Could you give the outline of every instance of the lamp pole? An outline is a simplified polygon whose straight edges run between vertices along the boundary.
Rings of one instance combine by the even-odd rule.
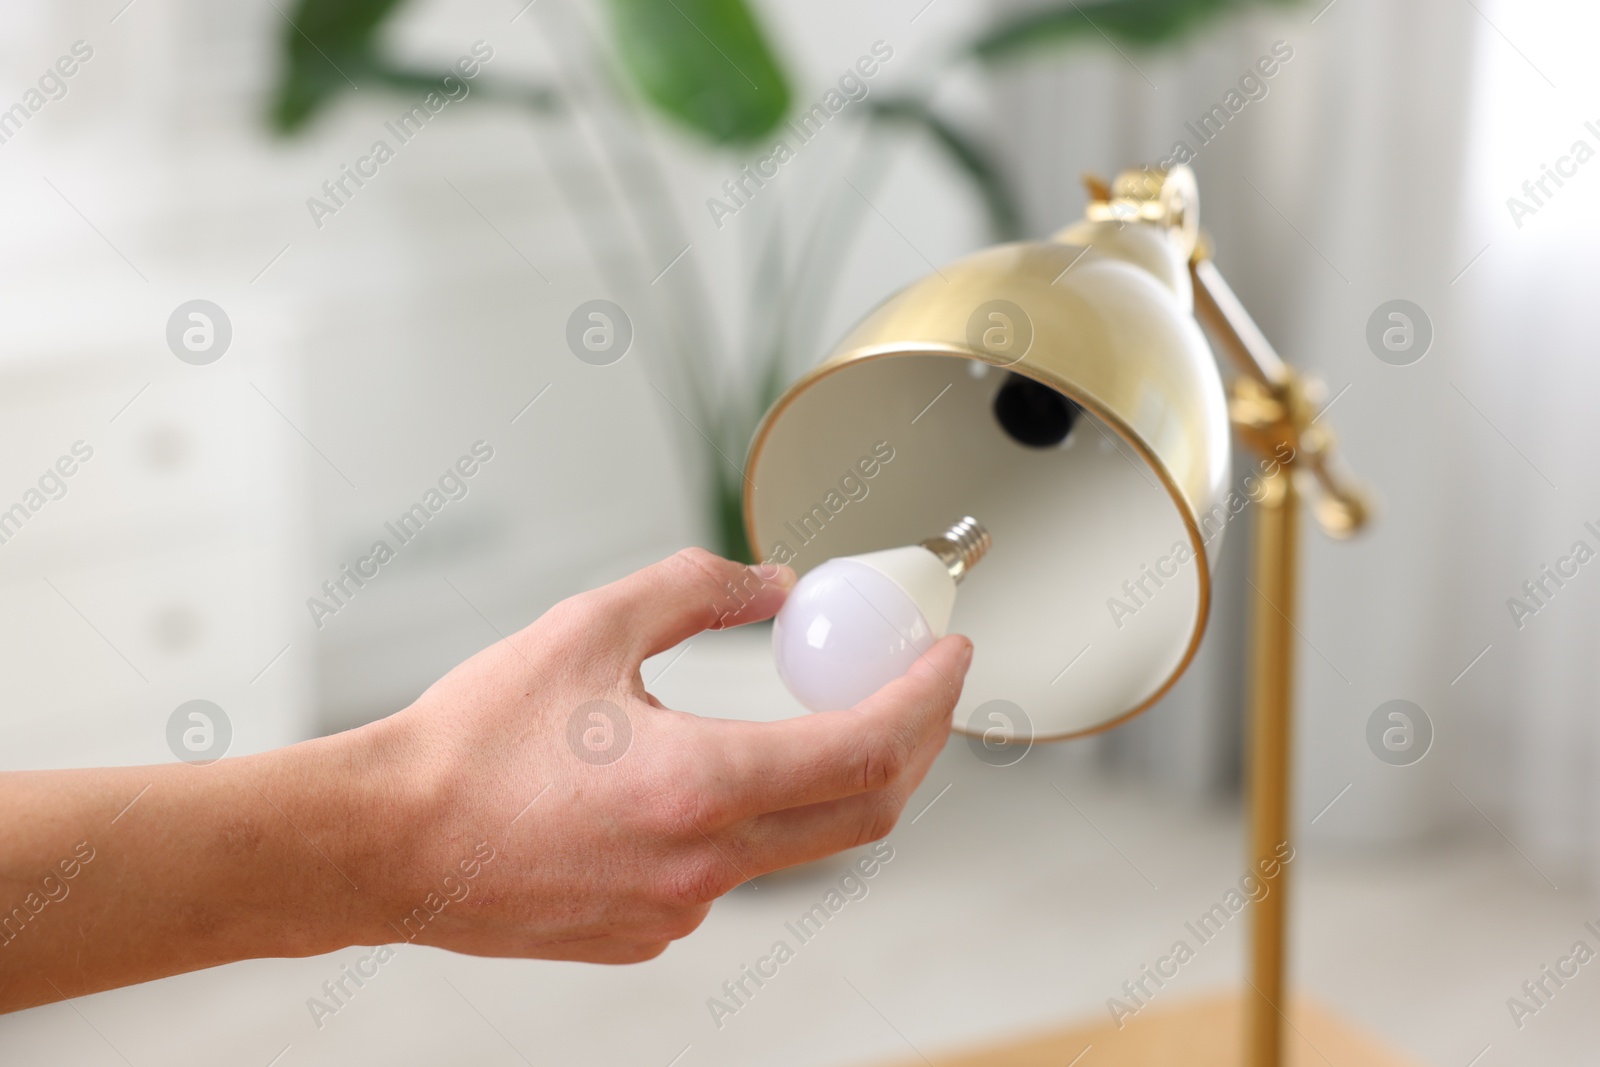
[[[1185,166],[1166,172],[1148,167],[1122,172],[1111,184],[1087,175],[1087,219],[1162,224],[1189,252],[1195,316],[1238,373],[1232,384],[1229,412],[1235,430],[1265,463],[1252,552],[1252,584],[1257,595],[1252,622],[1249,768],[1250,870],[1262,878],[1268,892],[1255,906],[1251,949],[1251,996],[1246,996],[1244,1045],[1246,1067],[1280,1067],[1284,1060],[1287,873],[1280,851],[1289,844],[1293,681],[1301,484],[1315,482],[1314,513],[1323,531],[1338,539],[1352,535],[1366,522],[1368,510],[1362,494],[1332,463],[1333,434],[1311,400],[1315,388],[1279,356],[1210,258],[1209,241],[1198,227],[1196,180]]]
[[[1248,784],[1251,871],[1262,878],[1267,893],[1253,908],[1250,993],[1246,998],[1244,1046],[1247,1067],[1279,1067],[1284,1058],[1287,872],[1280,850],[1290,842],[1294,652],[1301,500],[1297,478],[1319,483],[1315,514],[1324,530],[1334,537],[1350,536],[1366,521],[1367,509],[1361,495],[1331,464],[1332,434],[1313,409],[1305,381],[1274,351],[1210,259],[1201,240],[1191,263],[1197,317],[1240,372],[1233,384],[1230,413],[1234,426],[1253,451],[1279,465],[1264,481],[1252,547],[1252,585],[1256,595],[1252,617],[1250,723]]]
[[[1256,595],[1252,624],[1249,773],[1251,871],[1263,879],[1265,895],[1254,905],[1251,952],[1251,992],[1245,996],[1245,1062],[1251,1067],[1276,1067],[1281,1061],[1286,956],[1287,870],[1281,850],[1289,838],[1292,735],[1291,705],[1294,669],[1293,629],[1290,622],[1296,611],[1299,502],[1291,465],[1266,479],[1263,498],[1258,505],[1252,555],[1253,584]]]

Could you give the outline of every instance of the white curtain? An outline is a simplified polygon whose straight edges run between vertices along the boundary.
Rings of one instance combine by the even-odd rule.
[[[1528,879],[1560,882],[1600,868],[1600,829],[1591,782],[1597,755],[1592,719],[1600,563],[1586,566],[1518,630],[1505,601],[1583,538],[1599,551],[1600,497],[1592,487],[1594,366],[1585,268],[1599,220],[1600,160],[1581,167],[1518,229],[1504,201],[1582,138],[1600,150],[1582,107],[1599,14],[1571,3],[1468,5],[1442,0],[1376,5],[1340,0],[1251,15],[1172,52],[1117,54],[1098,40],[1036,60],[1013,77],[995,105],[1021,117],[1008,131],[1007,156],[1024,178],[1031,230],[1042,234],[1082,210],[1077,175],[1169,156],[1176,138],[1200,146],[1189,128],[1280,40],[1294,53],[1197,157],[1204,225],[1214,234],[1220,265],[1284,356],[1326,382],[1343,457],[1376,494],[1377,520],[1358,540],[1338,544],[1308,529],[1299,646],[1297,815],[1314,841],[1393,845],[1447,832],[1481,836],[1516,852]],[[1161,781],[1199,792],[1237,782],[1246,535],[1225,550],[1206,656],[1167,704],[1100,745]],[[1371,712],[1392,697],[1421,705],[1436,730],[1432,751],[1412,767],[1386,766],[1369,752],[1364,733]],[[1422,306],[1434,326],[1432,349],[1413,366],[1388,366],[1367,349],[1366,320],[1380,304],[1401,297]]]
[[[1455,487],[1464,545],[1459,613],[1482,621],[1483,643],[1493,643],[1477,686],[1465,693],[1461,712],[1474,740],[1465,776],[1501,783],[1502,828],[1550,880],[1600,877],[1600,821],[1593,780],[1600,754],[1594,725],[1596,636],[1600,629],[1600,568],[1577,564],[1576,542],[1600,551],[1600,504],[1592,462],[1600,438],[1593,415],[1600,377],[1595,361],[1592,278],[1600,260],[1600,121],[1593,56],[1600,15],[1592,6],[1544,3],[1489,6],[1480,42],[1475,137],[1468,186],[1467,230],[1483,257],[1461,281],[1464,331],[1473,339],[1458,382],[1484,409],[1465,457],[1482,478],[1461,477]],[[1542,575],[1546,566],[1579,573],[1558,585]],[[1537,598],[1524,593],[1523,582],[1542,583]],[[1537,614],[1511,610],[1514,597]]]

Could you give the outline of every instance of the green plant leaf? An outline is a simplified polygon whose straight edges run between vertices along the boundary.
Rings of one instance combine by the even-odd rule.
[[[1008,183],[991,161],[992,154],[930,109],[925,101],[907,98],[877,99],[870,104],[874,116],[882,120],[907,122],[921,127],[949,157],[972,181],[982,196],[995,237],[1003,242],[1021,237],[1022,230],[1019,207]]]
[[[300,0],[288,12],[281,12],[284,69],[271,108],[271,123],[281,133],[290,133],[302,126],[336,96],[355,87],[375,61],[374,42],[378,29],[402,0]]]
[[[627,77],[651,103],[715,143],[750,143],[773,130],[786,114],[791,96],[784,73],[744,0],[610,0],[618,49]]]
[[[1083,38],[1101,40],[1107,38],[1136,46],[1150,46],[1176,41],[1213,17],[1263,4],[1286,6],[1301,0],[1085,0],[1068,2],[1030,11],[999,23],[972,43],[971,52],[986,62],[1003,61],[1045,47]]]
[[[715,473],[713,508],[715,523],[716,551],[725,558],[749,564],[759,562],[754,549],[749,543],[743,517],[743,480],[727,472],[726,462],[718,457],[717,462],[722,464]]]

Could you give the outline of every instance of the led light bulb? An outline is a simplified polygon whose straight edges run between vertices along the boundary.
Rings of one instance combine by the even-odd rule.
[[[916,659],[946,633],[954,604],[957,585],[992,545],[989,533],[969,515],[936,538],[912,545],[826,561],[805,575],[790,593],[774,622],[774,653],[778,672],[789,691],[812,712],[849,708],[908,671]]]

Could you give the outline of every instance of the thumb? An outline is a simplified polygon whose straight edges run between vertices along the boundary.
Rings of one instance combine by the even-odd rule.
[[[734,721],[706,721],[706,727],[721,736],[726,769],[725,780],[733,784],[739,811],[767,812],[818,803],[880,789],[900,778],[926,741],[946,735],[972,653],[971,641],[961,636],[949,636],[934,645],[903,675],[851,709],[815,713],[769,723],[753,724]]]
[[[769,565],[745,566],[692,547],[586,595],[608,633],[625,634],[632,658],[639,661],[668,649],[705,630],[729,627],[770,618],[779,608],[797,579],[789,567]]]
[[[855,711],[872,719],[902,720],[919,735],[940,722],[948,724],[961,693],[973,653],[973,643],[963,635],[949,635],[936,643],[917,659],[908,671],[856,705]]]

